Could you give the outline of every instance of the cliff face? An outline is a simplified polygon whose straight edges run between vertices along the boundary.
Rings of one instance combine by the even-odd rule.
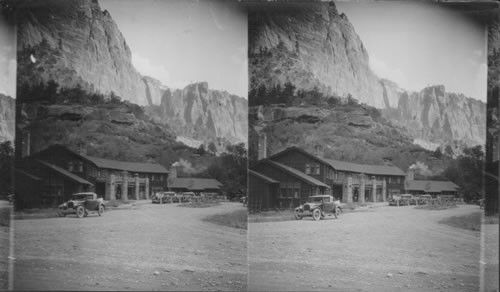
[[[446,93],[443,86],[427,88],[419,92],[406,91],[390,80],[380,79],[370,70],[368,54],[347,16],[338,13],[333,2],[329,3],[323,2],[272,7],[252,8],[249,13],[249,57],[250,89],[256,89],[263,84],[269,89],[279,84],[282,86],[289,81],[299,89],[311,89],[316,86],[321,92],[330,95],[344,96],[351,95],[362,103],[381,109],[384,117],[391,119],[405,126],[415,139],[442,145],[451,141],[460,140],[470,146],[485,143],[486,107],[484,103],[466,97],[460,94]]]
[[[124,38],[108,12],[101,10],[97,1],[75,0],[46,0],[42,1],[23,1],[17,10],[19,81],[29,83],[43,81],[54,80],[63,87],[73,87],[80,85],[86,90],[108,94],[113,91],[117,95],[124,99],[140,105],[146,105],[150,103],[146,93],[146,85],[141,76],[131,64],[131,52]]]
[[[171,126],[177,135],[187,139],[194,139],[203,142],[220,139],[234,142],[247,142],[247,104],[245,100],[229,93],[209,90],[207,83],[191,85],[182,90],[170,90],[158,80],[138,73],[131,63],[131,52],[123,36],[107,10],[102,11],[96,0],[46,0],[42,1],[24,0],[18,9],[18,86],[25,84],[33,86],[53,80],[61,87],[73,88],[78,86],[87,91],[108,95],[112,92],[124,100],[143,106],[151,107],[147,112],[158,122]]]
[[[384,116],[394,120],[400,125],[405,127],[414,138],[440,144],[452,144],[453,141],[459,141],[468,145],[484,144],[486,132],[486,104],[480,101],[465,97],[464,95],[446,92],[445,87],[441,85],[428,87],[418,92],[413,92],[399,91],[392,89],[390,91],[399,93],[399,100],[397,108],[383,110]]]
[[[224,92],[209,89],[206,82],[190,84],[182,90],[173,90],[167,89],[161,99],[161,105],[159,109],[155,111],[150,109],[148,114],[158,121],[169,125],[179,136],[186,137],[200,141],[212,141],[214,142],[224,140],[231,143],[247,142],[248,127],[247,116],[248,110],[247,101],[240,97]]]
[[[344,96],[350,94],[361,102],[380,108],[385,106],[382,98],[382,88],[379,83],[379,79],[369,68],[368,54],[346,15],[338,13],[333,3],[324,3],[309,3],[290,5],[286,8],[279,6],[274,9],[255,8],[249,12],[249,44],[251,83],[251,88],[257,87],[261,84],[282,84],[291,80],[299,89],[311,89],[316,86],[324,93]]]
[[[15,123],[15,99],[11,98],[11,97],[0,94],[0,142],[9,141],[14,141]]]

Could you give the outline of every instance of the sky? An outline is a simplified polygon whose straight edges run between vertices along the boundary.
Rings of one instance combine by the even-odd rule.
[[[0,13],[0,93],[15,98],[16,88],[16,50],[15,46],[16,42],[15,33],[14,27],[7,22],[5,17],[3,13]]]
[[[427,86],[441,84],[445,86],[447,92],[462,93],[470,97],[486,102],[487,62],[487,35],[485,26],[471,20],[466,14],[448,9],[439,7],[435,3],[391,1],[393,2],[337,2],[338,11],[345,14],[354,27],[369,54],[371,68],[379,77],[388,79],[395,82],[403,89],[414,91],[419,91]]]
[[[119,28],[131,50],[133,64],[140,73],[158,79],[165,85],[172,88],[183,88],[190,83],[206,81],[211,89],[225,90],[230,93],[246,98],[248,89],[247,40],[247,16],[240,5],[227,1],[145,0],[100,0],[101,9],[107,9]]]

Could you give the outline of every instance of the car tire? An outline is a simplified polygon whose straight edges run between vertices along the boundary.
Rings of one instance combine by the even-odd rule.
[[[77,206],[76,212],[76,216],[79,218],[83,218],[85,215],[85,210],[84,210],[83,206],[79,206],[78,208]]]
[[[313,218],[315,221],[319,221],[320,220],[322,216],[321,211],[320,209],[315,209],[312,214]]]
[[[335,219],[339,219],[338,218],[340,215],[340,209],[339,207],[335,207],[334,215]]]
[[[301,220],[303,217],[298,213],[300,212],[295,212],[294,216],[296,220]]]
[[[104,211],[104,206],[102,205],[100,205],[98,211],[98,215],[101,216],[103,215]]]
[[[58,216],[61,217],[65,217],[66,214],[61,211],[63,210],[58,209]]]

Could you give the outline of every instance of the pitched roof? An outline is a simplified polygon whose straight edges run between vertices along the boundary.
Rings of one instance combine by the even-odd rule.
[[[369,174],[378,175],[387,175],[404,176],[406,175],[402,170],[395,166],[381,165],[377,165],[361,164],[330,159],[318,157],[298,147],[293,146],[284,150],[269,157],[269,159],[279,156],[287,152],[292,151],[297,151],[327,165],[328,165],[337,170],[352,172]]]
[[[436,193],[448,191],[456,191],[460,187],[452,182],[448,181],[439,181],[417,180],[405,180],[405,189],[407,190],[420,191]]]
[[[215,179],[207,178],[168,178],[168,188],[185,188],[189,190],[194,190],[215,189],[220,189],[221,183]]]
[[[100,168],[114,169],[119,170],[124,170],[132,172],[157,173],[168,173],[167,169],[161,165],[157,163],[150,163],[128,162],[100,158],[84,155],[80,155],[84,158],[90,161]]]
[[[280,163],[267,159],[263,160],[262,159],[262,163],[266,163],[274,166],[294,176],[307,183],[315,186],[319,186],[327,188],[331,188],[329,186],[318,180],[298,170]]]
[[[53,164],[37,159],[36,160],[36,161],[44,165],[61,174],[79,183],[93,186],[93,184],[86,180],[62,168]]]
[[[269,183],[279,183],[279,181],[277,181],[269,177],[257,172],[252,170],[248,170],[250,175],[253,175],[264,180],[265,181]]]
[[[360,164],[329,159],[322,159],[329,163],[333,168],[339,170],[352,172],[369,174],[378,175],[388,175],[401,176],[405,176],[405,173],[400,169],[398,167],[385,165],[378,165]]]

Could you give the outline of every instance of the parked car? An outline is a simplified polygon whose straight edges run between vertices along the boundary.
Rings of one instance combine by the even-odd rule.
[[[432,196],[429,194],[426,194],[417,196],[416,197],[415,199],[418,204],[419,205],[430,204],[428,203],[432,200]]]
[[[168,203],[173,203],[174,199],[174,198],[176,195],[176,193],[174,192],[159,192],[155,194],[152,199],[152,203],[157,203],[161,204]]]
[[[82,193],[76,193],[72,195],[70,200],[58,206],[58,214],[61,218],[69,214],[75,214],[79,218],[85,217],[91,212],[96,212],[99,216],[103,215],[105,208],[102,198],[98,198],[97,194],[92,192],[86,192]]]
[[[315,221],[325,218],[327,216],[334,216],[336,219],[341,214],[342,210],[339,200],[336,200],[333,196],[329,195],[319,195],[310,197],[306,203],[300,206],[295,209],[295,219],[300,220],[304,217],[308,216],[312,216]]]
[[[193,192],[183,192],[181,196],[181,202],[188,202],[192,201],[195,196],[195,193]]]
[[[389,205],[392,206],[402,206],[415,205],[416,203],[416,201],[412,194],[402,194],[400,195],[393,195],[393,196],[389,201]]]

